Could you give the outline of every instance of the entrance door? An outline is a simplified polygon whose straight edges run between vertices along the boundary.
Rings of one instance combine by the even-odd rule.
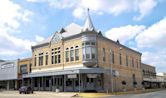
[[[96,90],[95,87],[96,82],[97,74],[87,74],[86,83],[86,90]]]

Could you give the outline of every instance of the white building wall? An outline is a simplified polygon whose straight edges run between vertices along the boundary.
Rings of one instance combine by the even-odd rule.
[[[14,61],[8,61],[0,62],[0,81],[5,80],[14,80],[18,78],[17,71],[18,73],[18,68],[17,67],[18,61],[16,60]]]

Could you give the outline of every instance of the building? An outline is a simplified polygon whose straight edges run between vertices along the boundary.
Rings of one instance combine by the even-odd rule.
[[[17,73],[18,69],[17,68],[18,60],[7,61],[5,60],[1,60],[0,63],[0,89],[7,89],[7,90],[11,89],[15,89],[17,87],[17,83],[18,75]]]
[[[156,79],[157,77],[157,82],[159,83],[159,87],[162,88],[166,88],[166,73],[157,73]]]
[[[46,40],[32,47],[32,62],[31,73],[23,74],[22,78],[25,80],[30,79],[30,85],[36,90],[48,90],[53,91],[57,90],[62,91],[96,91],[100,92],[111,91],[120,91],[125,88],[126,90],[141,89],[142,87],[142,81],[141,56],[142,54],[139,52],[131,49],[123,45],[118,41],[116,42],[107,38],[102,35],[101,31],[99,31],[94,27],[90,17],[89,12],[88,12],[86,20],[84,25],[82,28],[79,24],[72,23],[66,27],[61,29],[61,30],[56,32],[50,37]]]
[[[21,87],[22,85],[26,86],[30,86],[30,82],[31,82],[30,78],[28,78],[24,79],[23,76],[23,75],[28,74],[31,72],[32,63],[32,59],[30,58],[25,58],[23,59],[19,59],[18,64],[18,84],[17,89]]]
[[[159,86],[159,82],[157,82],[156,73],[156,68],[154,66],[142,63],[141,66],[142,64],[142,72],[143,80],[143,84],[145,88],[158,88]]]

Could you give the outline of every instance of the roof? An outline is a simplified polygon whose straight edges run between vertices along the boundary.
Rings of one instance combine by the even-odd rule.
[[[81,33],[81,31],[82,27],[80,25],[73,23],[70,24],[66,27],[63,29],[66,31],[62,33],[62,38],[70,37],[71,36]]]
[[[70,24],[64,28],[63,29],[62,27],[61,31],[57,32],[56,32],[52,35],[46,39],[40,42],[35,45],[36,46],[48,43],[50,43],[52,39],[55,34],[55,33],[59,33],[62,37],[62,38],[66,38],[77,34],[81,33],[82,27],[79,25],[75,23],[72,23]],[[62,29],[64,30],[64,32],[60,32],[62,31]]]
[[[89,8],[87,12],[87,16],[83,29],[83,31],[88,31],[86,30],[91,31],[95,30],[95,29],[92,22],[91,18],[89,14]]]

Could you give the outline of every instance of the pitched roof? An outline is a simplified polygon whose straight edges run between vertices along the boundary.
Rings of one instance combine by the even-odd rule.
[[[83,29],[83,31],[88,31],[86,30],[90,31],[95,30],[95,29],[92,22],[91,18],[89,14],[89,8],[87,12],[87,16]]]
[[[62,37],[62,38],[66,38],[77,34],[81,33],[82,27],[79,25],[75,23],[72,23],[70,24],[64,28],[61,29],[60,32],[56,32],[52,35],[46,39],[42,41],[37,43],[35,46],[42,45],[43,44],[50,43],[52,39],[52,37],[53,37],[55,33],[60,33]]]

